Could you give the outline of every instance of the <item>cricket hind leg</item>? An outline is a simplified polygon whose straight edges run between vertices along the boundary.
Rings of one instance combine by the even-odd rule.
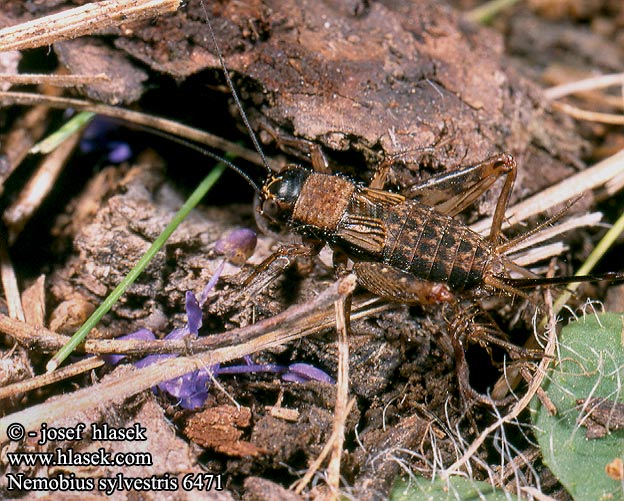
[[[503,398],[498,398],[496,394],[484,394],[475,389],[470,380],[470,368],[466,353],[470,345],[478,345],[488,353],[493,367],[502,363],[493,361],[492,346],[499,348],[508,354],[513,363],[522,363],[532,359],[542,359],[543,353],[539,350],[534,350],[515,345],[507,339],[506,335],[489,315],[476,303],[467,304],[463,302],[458,304],[452,318],[448,323],[448,331],[456,364],[456,369],[460,391],[466,401],[485,405],[504,406],[517,401],[517,397],[513,394]],[[497,388],[493,386],[493,392]]]
[[[455,297],[446,284],[428,281],[417,278],[413,275],[390,265],[374,262],[358,262],[354,264],[353,269],[359,284],[371,292],[383,298],[400,303],[411,304],[435,304],[454,301]]]
[[[455,216],[473,203],[501,176],[505,176],[505,180],[497,201],[490,232],[489,240],[496,244],[499,240],[503,221],[517,172],[517,164],[511,155],[504,153],[492,156],[481,162],[471,166],[465,167],[453,172],[440,174],[432,177],[422,184],[410,188],[402,194],[407,198],[416,199],[425,204],[435,207],[438,212],[451,216]]]

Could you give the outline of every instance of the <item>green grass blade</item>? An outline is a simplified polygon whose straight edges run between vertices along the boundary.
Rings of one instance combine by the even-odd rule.
[[[487,24],[492,22],[496,15],[501,11],[514,5],[519,0],[491,0],[470,11],[466,12],[466,17],[473,22],[481,24]]]
[[[624,211],[615,223],[604,236],[590,254],[583,264],[574,275],[581,276],[590,274],[593,269],[598,262],[613,245],[618,237],[624,232]],[[553,311],[555,315],[560,311],[580,285],[578,282],[569,284],[564,292],[558,297],[553,306]]]
[[[57,131],[51,134],[44,139],[33,146],[29,151],[30,154],[40,153],[45,154],[49,153],[56,149],[59,145],[75,132],[88,124],[97,114],[90,112],[80,112],[74,116],[57,130]]]

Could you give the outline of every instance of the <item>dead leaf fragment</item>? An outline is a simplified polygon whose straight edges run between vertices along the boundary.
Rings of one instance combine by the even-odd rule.
[[[188,419],[184,428],[184,434],[191,440],[203,447],[213,449],[223,454],[236,457],[256,456],[264,452],[252,443],[240,439],[244,433],[243,429],[249,427],[251,423],[251,410],[246,407],[237,408],[228,404],[216,407],[210,408],[194,415]]]
[[[606,465],[605,471],[610,478],[617,481],[621,481],[624,480],[624,463],[621,458],[618,457]]]

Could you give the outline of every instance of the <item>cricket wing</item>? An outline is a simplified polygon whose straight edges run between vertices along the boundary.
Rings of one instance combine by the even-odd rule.
[[[390,207],[405,203],[405,198],[399,195],[375,189],[361,188],[352,194],[348,207],[336,230],[335,241],[343,248],[354,249],[356,254],[380,258],[383,252],[387,233],[384,221],[384,215]]]

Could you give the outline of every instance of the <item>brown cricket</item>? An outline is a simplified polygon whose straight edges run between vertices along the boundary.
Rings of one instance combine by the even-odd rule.
[[[477,164],[436,176],[410,189],[410,197],[383,190],[390,162],[384,162],[378,169],[370,185],[366,186],[328,171],[320,149],[311,147],[312,168],[291,164],[276,174],[272,172],[239,100],[206,12],[206,21],[230,91],[256,149],[263,160],[267,176],[261,188],[237,167],[225,161],[245,178],[259,195],[257,222],[263,231],[276,226],[302,236],[302,243],[283,245],[255,270],[248,282],[281,256],[314,256],[327,244],[333,251],[337,273],[345,271],[349,257],[353,262],[352,270],[361,286],[380,297],[400,303],[413,304],[453,303],[457,312],[466,299],[470,301],[474,310],[474,299],[498,291],[511,295],[524,295],[522,288],[600,279],[618,280],[623,277],[613,273],[600,276],[543,278],[514,263],[505,254],[565,212],[510,241],[502,242],[501,229],[518,168],[512,156],[506,153],[497,154]],[[495,344],[506,350],[513,358],[536,355],[533,350],[524,350],[506,341],[503,333],[490,325],[472,325],[478,314],[471,314],[468,321],[453,319],[449,328],[462,393],[470,399],[490,403],[506,403],[508,399],[496,402],[477,393],[470,385],[467,363],[463,352],[466,341]],[[484,238],[454,217],[469,206],[503,175],[505,180],[497,201],[489,236]]]
[[[273,223],[287,227],[304,238],[302,253],[315,254],[326,243],[334,250],[354,260],[353,271],[364,288],[384,298],[403,303],[428,303],[454,300],[454,293],[469,291],[474,294],[497,288],[511,293],[517,292],[509,283],[508,268],[521,269],[502,255],[502,249],[509,244],[498,245],[498,241],[506,204],[516,172],[516,163],[510,155],[502,154],[455,173],[434,178],[421,187],[419,200],[382,190],[380,181],[385,175],[380,170],[370,187],[359,185],[341,176],[323,173],[293,164],[267,180],[261,191],[260,215]],[[498,202],[490,237],[486,240],[453,217],[477,197],[500,175],[507,175],[506,181]],[[422,201],[434,192],[439,194],[443,186],[451,196],[443,204],[430,205]],[[467,178],[478,178],[479,188],[469,192],[461,186]],[[277,252],[292,252],[292,248],[286,247]]]

